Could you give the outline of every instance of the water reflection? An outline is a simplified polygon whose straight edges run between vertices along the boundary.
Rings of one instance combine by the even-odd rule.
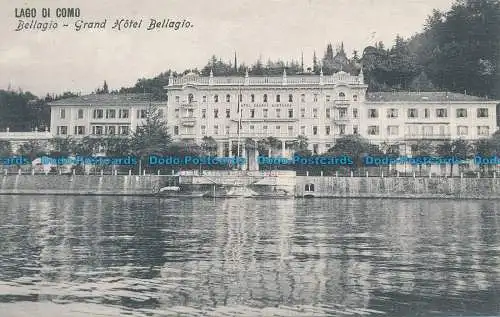
[[[17,308],[30,302],[40,317],[52,315],[54,307],[70,309],[68,316],[84,311],[87,315],[107,310],[113,317],[129,313],[138,316],[150,316],[161,313],[196,315],[232,315],[242,311],[252,316],[271,312],[277,315],[373,315],[408,316],[492,315],[500,313],[500,248],[499,213],[492,201],[386,200],[258,200],[242,199],[220,200],[165,200],[124,197],[41,197],[1,196],[0,202],[0,310],[13,316]]]

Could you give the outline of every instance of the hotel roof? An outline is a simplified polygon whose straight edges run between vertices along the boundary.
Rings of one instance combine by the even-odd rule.
[[[469,101],[484,101],[495,102],[495,100],[489,99],[484,97],[480,97],[462,94],[458,93],[446,92],[369,92],[367,96],[366,100],[370,102],[395,102],[399,101],[406,102],[433,102],[460,101],[464,102]]]
[[[77,106],[97,104],[100,105],[118,106],[133,103],[139,103],[158,102],[152,100],[152,94],[136,93],[128,93],[126,94],[93,94],[74,97],[62,99],[47,103],[50,105],[58,106],[56,105],[70,106],[74,105]]]

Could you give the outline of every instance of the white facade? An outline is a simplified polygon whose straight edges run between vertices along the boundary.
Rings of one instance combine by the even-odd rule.
[[[355,77],[342,71],[331,76],[293,76],[269,77],[203,77],[193,74],[178,78],[171,78],[168,89],[168,121],[173,139],[200,142],[204,136],[214,137],[219,146],[219,154],[227,153],[230,145],[248,138],[257,140],[271,136],[282,141],[283,155],[290,155],[287,145],[299,135],[304,135],[308,138],[310,150],[314,153],[323,153],[334,144],[336,139],[348,134],[358,134],[377,144],[385,143],[399,147],[401,154],[410,154],[410,145],[418,140],[440,141],[458,139],[474,140],[489,136],[497,130],[496,113],[497,101],[454,93],[430,92],[366,93],[367,86],[363,82],[363,73]],[[242,128],[238,138],[238,104],[241,111]]]
[[[148,109],[152,107],[157,107],[164,116],[166,112],[166,102],[151,102],[148,95],[138,94],[125,94],[121,95],[107,94],[96,94],[86,96],[64,99],[50,103],[51,107],[51,133],[56,137],[65,137],[69,136],[74,137],[115,135],[116,136],[127,136],[139,126],[144,123]]]
[[[360,133],[360,111],[363,104],[367,87],[363,82],[363,76],[352,76],[342,71],[332,76],[286,76],[286,72],[280,77],[202,77],[192,74],[179,78],[171,78],[168,89],[168,122],[174,139],[192,140],[199,143],[205,136],[213,137],[219,145],[219,153],[223,154],[233,144],[248,138],[256,140],[272,136],[282,141],[282,154],[289,155],[288,145],[300,135],[304,135],[308,138],[311,149],[316,153],[325,152],[334,142],[335,138],[347,134]],[[238,137],[238,123],[240,119],[239,106],[241,110],[241,130]]]

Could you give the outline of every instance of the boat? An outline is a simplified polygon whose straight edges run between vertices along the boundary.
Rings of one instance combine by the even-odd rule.
[[[203,197],[204,193],[205,192],[188,192],[182,191],[181,187],[179,186],[167,186],[159,189],[155,194],[156,196],[163,197],[176,198],[180,198],[184,197],[188,198]]]

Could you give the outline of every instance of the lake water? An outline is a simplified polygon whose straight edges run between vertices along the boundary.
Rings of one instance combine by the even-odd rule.
[[[126,197],[0,196],[0,317],[113,316],[491,316],[500,315],[500,213],[496,201],[387,200],[350,199],[346,200],[291,200],[221,199],[178,200]]]

